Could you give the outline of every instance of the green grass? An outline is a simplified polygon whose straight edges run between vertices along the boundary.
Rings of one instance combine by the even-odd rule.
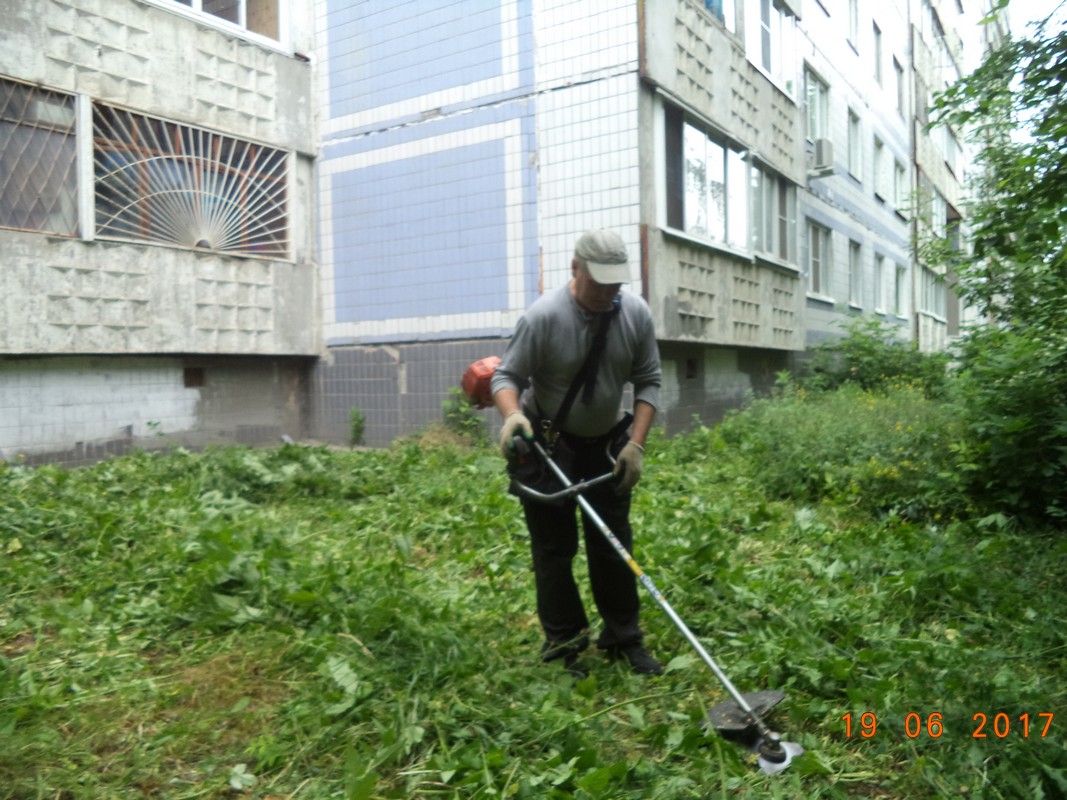
[[[955,510],[940,519],[926,497],[921,516],[856,500],[867,472],[795,498],[774,483],[773,450],[736,445],[736,423],[651,445],[634,512],[638,560],[742,691],[779,687],[788,694],[771,723],[809,751],[782,775],[763,776],[748,753],[703,730],[702,719],[726,694],[648,597],[642,608],[649,644],[670,666],[663,678],[641,678],[591,652],[589,678],[577,682],[537,660],[539,642],[525,529],[493,449],[408,440],[381,452],[299,447],[138,454],[71,471],[0,466],[0,798],[442,798],[805,798],[1061,797],[1067,790],[1064,581],[1067,540],[1053,532],[1015,530],[994,519],[970,520]],[[889,462],[896,425],[866,421],[864,431],[881,427],[878,462]],[[878,719],[873,737],[861,736],[860,716],[868,712]],[[986,739],[973,739],[977,713],[987,714]],[[993,731],[998,712],[1012,722],[1006,737]],[[924,727],[935,713],[944,723],[937,739]],[[919,453],[914,432],[899,445]],[[1057,714],[1044,737],[1042,712]],[[1023,738],[1021,714],[1030,714],[1030,736]],[[780,452],[806,452],[783,439]]]

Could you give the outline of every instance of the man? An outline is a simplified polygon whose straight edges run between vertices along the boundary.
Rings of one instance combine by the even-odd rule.
[[[506,457],[514,457],[514,437],[532,438],[545,420],[557,420],[567,393],[589,355],[602,323],[607,327],[592,386],[585,386],[558,424],[561,441],[575,455],[568,476],[573,482],[601,475],[612,469],[606,451],[620,420],[624,384],[633,383],[634,404],[632,428],[616,445],[615,483],[603,483],[583,495],[631,553],[634,538],[629,521],[631,491],[641,474],[645,441],[655,415],[661,376],[659,356],[650,311],[641,297],[618,292],[630,276],[626,246],[617,232],[602,229],[586,232],[576,242],[569,284],[536,300],[519,323],[491,382],[495,405],[504,420],[500,443]],[[577,656],[589,646],[589,624],[571,567],[579,543],[574,499],[560,507],[522,498],[531,541],[539,617],[545,636],[542,660],[563,659],[566,670],[582,675]],[[636,673],[660,675],[663,666],[643,648],[636,580],[630,569],[587,517],[581,514],[592,594],[604,626],[597,645],[613,658],[625,658]]]

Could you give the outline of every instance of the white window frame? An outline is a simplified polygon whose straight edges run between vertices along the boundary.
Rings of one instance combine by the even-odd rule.
[[[872,300],[875,311],[880,313],[884,313],[884,293],[885,271],[885,256],[879,253],[875,253],[874,258],[873,287],[873,296]]]
[[[238,4],[238,22],[232,22],[202,9],[204,0],[142,0],[144,2],[170,12],[193,19],[201,23],[224,32],[231,33],[271,49],[285,53],[289,53],[291,49],[290,24],[291,0],[271,0],[277,7],[278,38],[274,38],[250,29],[246,26],[248,4],[251,0],[231,0]]]
[[[893,313],[899,318],[905,318],[907,315],[907,268],[902,264],[898,263],[895,265],[894,280]]]
[[[876,81],[879,86],[883,85],[884,76],[883,63],[883,36],[882,31],[876,21],[872,22],[873,42],[874,76]]]
[[[807,239],[807,264],[809,293],[828,299],[832,297],[831,290],[831,283],[833,275],[833,238],[831,229],[809,218],[806,223]]]
[[[854,308],[863,308],[863,287],[862,274],[863,270],[862,257],[862,246],[860,242],[850,239],[849,246],[849,286],[848,293],[849,305]]]
[[[906,118],[906,84],[904,74],[904,68],[898,59],[894,56],[892,60],[894,75],[896,99],[896,103],[898,115],[902,118]]]
[[[947,302],[945,280],[933,270],[923,264],[921,268],[919,300],[921,312],[942,319],[947,318]]]
[[[752,247],[758,255],[789,264],[796,264],[797,192],[794,183],[754,163],[751,167],[752,207],[751,215],[752,225]]]
[[[746,57],[787,95],[794,98],[796,90],[796,60],[797,44],[796,19],[786,2],[782,0],[751,0],[745,4]]]
[[[848,0],[848,41],[858,53],[859,47],[859,21],[858,0]]]
[[[875,135],[874,140],[873,168],[874,174],[874,194],[876,199],[883,203],[888,199],[890,193],[887,148],[881,138]]]
[[[807,133],[807,138],[812,141],[821,138],[829,138],[829,85],[816,73],[809,67],[805,67],[805,88],[807,107],[806,119]]]
[[[732,33],[736,33],[736,0],[705,0],[705,8],[710,14],[723,23],[726,29]]]
[[[894,160],[894,170],[892,192],[893,190],[893,198],[892,200],[895,211],[903,217],[906,217],[906,208],[909,191],[907,183],[907,172],[903,163],[899,160]]]
[[[848,158],[847,167],[851,176],[858,180],[862,181],[862,155],[863,151],[862,144],[862,127],[860,118],[857,112],[851,106],[848,110]]]

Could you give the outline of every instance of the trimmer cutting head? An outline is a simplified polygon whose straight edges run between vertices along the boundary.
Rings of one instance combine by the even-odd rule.
[[[747,747],[750,752],[757,753],[759,769],[766,774],[774,774],[787,768],[795,757],[805,752],[799,744],[781,741],[779,735],[764,728],[765,734],[761,734],[756,720],[735,701],[725,701],[710,709],[708,716],[708,724],[727,740]],[[773,690],[747,693],[741,696],[756,717],[761,720],[786,697],[783,692]]]
[[[734,701],[727,700],[710,709],[708,715],[708,723],[722,736],[728,740],[742,745],[753,750],[760,735],[756,721]],[[741,695],[756,716],[762,719],[786,697],[782,691],[769,690],[746,693]]]
[[[769,737],[760,739],[757,744],[756,751],[759,755],[757,762],[761,771],[769,775],[785,770],[792,762],[794,758],[803,754],[805,750],[799,744],[780,740],[777,734],[773,734]]]

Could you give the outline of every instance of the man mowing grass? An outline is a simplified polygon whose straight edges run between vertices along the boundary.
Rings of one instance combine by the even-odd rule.
[[[618,481],[590,488],[584,496],[632,554],[633,534],[629,519],[631,492],[641,475],[645,441],[654,418],[661,379],[660,362],[651,315],[643,298],[619,290],[631,278],[626,245],[617,233],[603,229],[586,232],[577,241],[571,265],[572,278],[568,284],[535,300],[519,323],[491,382],[494,402],[504,421],[500,441],[505,457],[515,459],[514,438],[539,439],[572,481],[591,479],[613,469]],[[572,564],[579,545],[574,499],[560,506],[521,498],[531,541],[539,618],[546,638],[540,657],[546,662],[562,659],[566,669],[576,675],[586,674],[578,659],[589,644],[589,622],[573,575]],[[636,673],[662,674],[662,665],[646,651],[639,623],[639,600],[635,576],[583,512],[582,522],[592,594],[604,626],[596,645],[612,658],[625,658]],[[634,413],[621,414],[624,385],[633,385]],[[612,467],[608,454],[609,447],[616,464]]]

